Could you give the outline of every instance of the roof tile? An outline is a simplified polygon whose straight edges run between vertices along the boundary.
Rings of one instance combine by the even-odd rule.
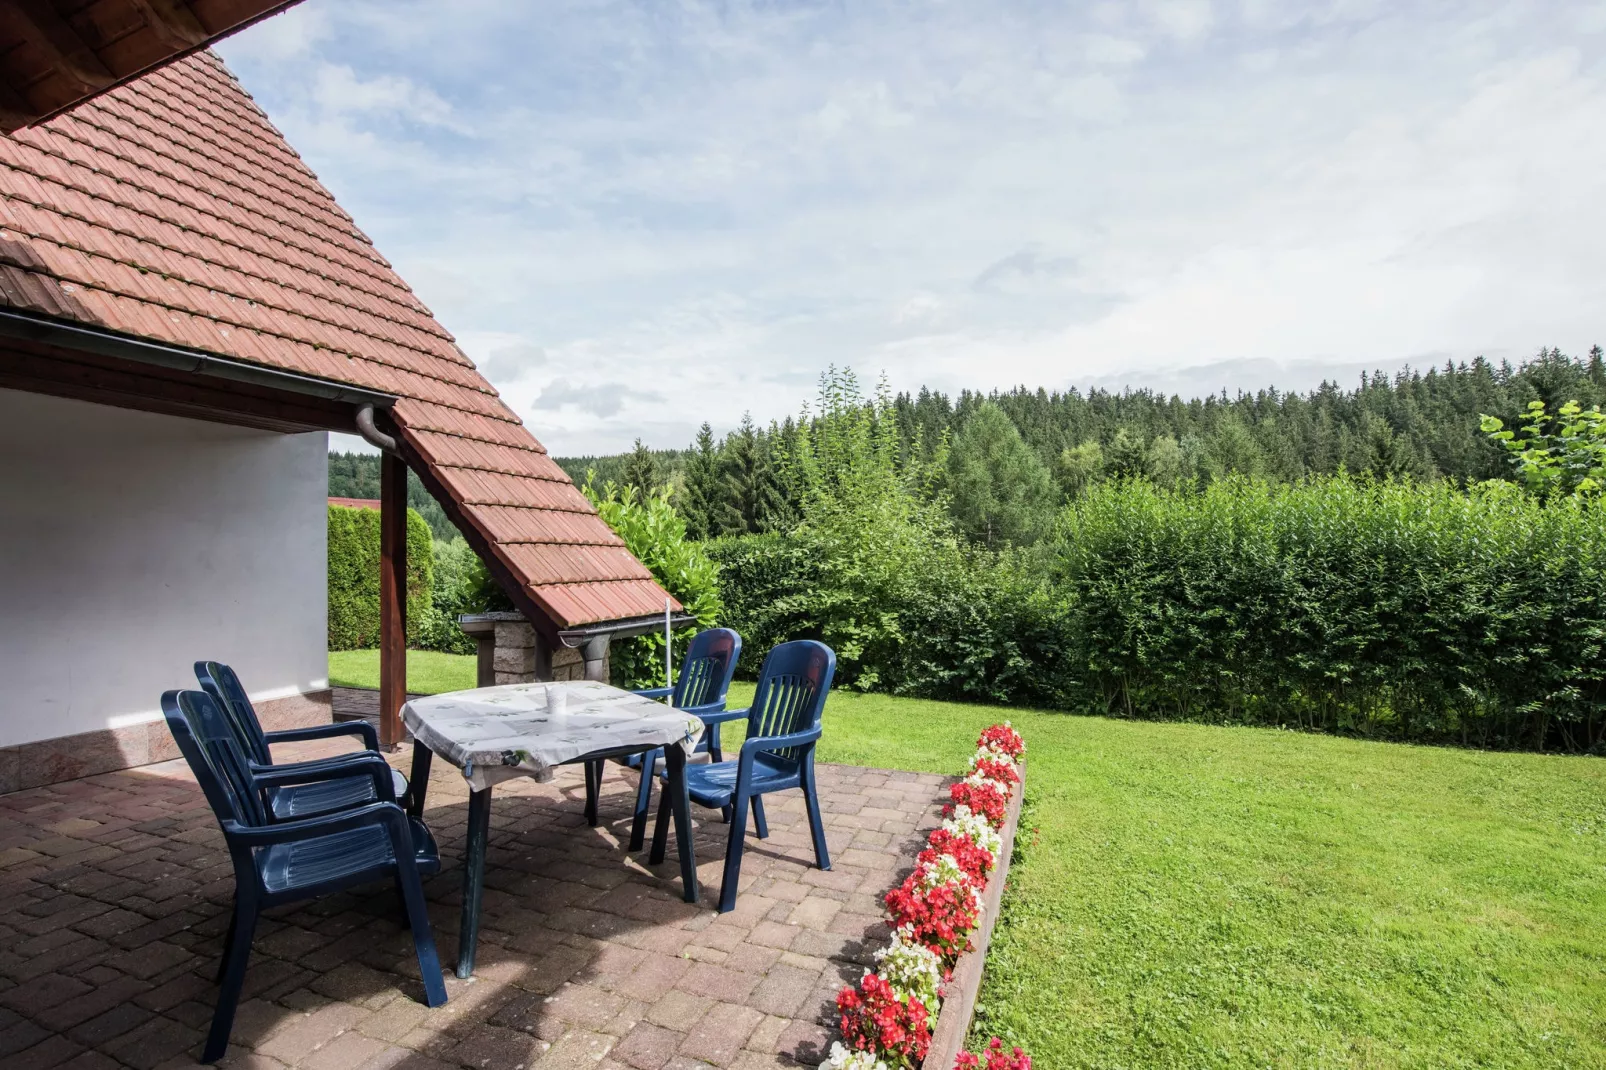
[[[104,94],[49,122],[0,140],[0,305],[397,395],[393,416],[408,446],[444,486],[459,520],[478,533],[559,629],[662,612],[666,595],[421,303],[217,59],[202,51]]]

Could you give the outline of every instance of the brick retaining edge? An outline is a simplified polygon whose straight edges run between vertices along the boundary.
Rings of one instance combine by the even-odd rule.
[[[1025,762],[1018,764],[1021,780],[1012,794],[1001,833],[1002,845],[1001,853],[983,896],[984,907],[979,927],[973,935],[970,947],[957,960],[933,1030],[932,1040],[921,1070],[951,1070],[958,1055],[962,1051],[968,1034],[981,981],[992,930],[999,916],[1001,900],[1010,865],[1025,792]]]

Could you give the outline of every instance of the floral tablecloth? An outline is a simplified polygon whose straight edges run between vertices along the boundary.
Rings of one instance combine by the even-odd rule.
[[[510,684],[415,698],[403,705],[402,718],[415,740],[462,770],[474,791],[523,775],[542,781],[552,780],[557,766],[585,755],[627,748],[650,749],[679,743],[689,756],[704,729],[700,718],[600,682],[579,682]]]

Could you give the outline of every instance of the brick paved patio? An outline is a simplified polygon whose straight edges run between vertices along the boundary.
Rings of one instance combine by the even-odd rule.
[[[749,839],[738,909],[724,916],[682,903],[675,859],[650,869],[625,851],[633,776],[611,765],[602,800],[603,827],[585,827],[578,769],[545,786],[522,779],[496,789],[477,977],[464,983],[453,976],[467,794],[453,770],[436,768],[426,815],[446,857],[444,871],[426,885],[451,1001],[433,1012],[423,1006],[412,947],[391,888],[268,912],[259,928],[229,1055],[223,1065],[351,1070],[612,1068],[783,1067],[818,1064],[830,1044],[831,998],[887,937],[878,897],[901,878],[937,817],[942,777],[822,764],[818,780],[835,869],[815,870],[800,795],[768,796],[769,841]],[[8,1069],[191,1066],[212,1011],[215,971],[232,892],[232,872],[215,821],[182,763],[166,763],[0,796],[0,1059]],[[717,898],[725,828],[716,815],[698,811],[697,849],[705,904]],[[277,749],[283,761],[341,748],[306,744]]]

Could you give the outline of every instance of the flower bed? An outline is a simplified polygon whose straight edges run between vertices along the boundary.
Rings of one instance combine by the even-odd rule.
[[[933,831],[912,872],[885,900],[893,933],[889,946],[876,953],[876,970],[866,972],[858,987],[846,986],[837,997],[843,1041],[834,1044],[824,1068],[840,1070],[1030,1070],[1031,1059],[1017,1047],[1009,1051],[996,1037],[980,1056],[960,1051],[979,983],[986,942],[998,905],[1019,808],[1020,764],[1026,745],[1007,721],[983,731],[967,777],[952,786],[942,826]]]

